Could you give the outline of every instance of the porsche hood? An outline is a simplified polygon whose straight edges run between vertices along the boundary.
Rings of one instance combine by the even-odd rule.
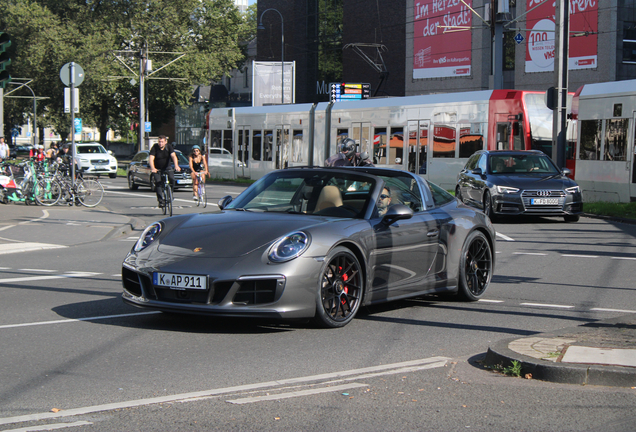
[[[192,256],[214,258],[229,258],[243,256],[259,248],[270,244],[282,236],[291,232],[334,221],[332,218],[303,215],[241,211],[224,211],[220,213],[198,214],[192,215],[179,225],[171,229],[161,238],[158,251],[169,255],[182,256]]]

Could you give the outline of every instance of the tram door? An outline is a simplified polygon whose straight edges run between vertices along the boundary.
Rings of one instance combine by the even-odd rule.
[[[237,126],[237,138],[235,143],[236,167],[236,175],[239,177],[243,177],[250,178],[249,163],[249,126]]]
[[[423,177],[428,178],[428,164],[432,163],[432,158],[429,162],[428,153],[428,141],[430,120],[412,120],[408,122],[407,140],[405,140],[405,145],[408,146],[407,157],[408,170],[413,173],[419,174]]]
[[[276,128],[275,155],[276,165],[276,169],[280,169],[287,168],[289,164],[290,150],[291,143],[290,142],[290,125],[277,125]]]
[[[525,150],[530,148],[526,148],[523,120],[517,115],[504,114],[498,113],[496,116],[496,150]]]

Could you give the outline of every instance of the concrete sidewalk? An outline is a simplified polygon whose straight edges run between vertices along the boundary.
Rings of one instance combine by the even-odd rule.
[[[622,317],[585,324],[580,326],[528,337],[503,340],[488,349],[484,362],[486,366],[496,368],[510,366],[514,360],[521,363],[521,376],[529,378],[561,383],[623,387],[636,387],[636,314],[630,314]]]
[[[61,248],[75,245],[95,242],[116,236],[123,236],[142,225],[142,221],[123,215],[113,213],[103,206],[92,208],[69,206],[27,206],[23,204],[0,204],[0,254],[15,253],[35,250]]]

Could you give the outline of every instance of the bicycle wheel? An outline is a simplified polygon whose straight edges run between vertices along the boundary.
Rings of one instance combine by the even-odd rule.
[[[51,178],[44,178],[39,180],[36,184],[34,192],[34,196],[36,201],[39,205],[47,206],[51,206],[56,205],[62,195],[62,188],[60,184],[55,179]]]
[[[94,207],[98,205],[101,201],[103,197],[104,191],[103,186],[98,181],[90,179],[83,179],[78,183],[77,188],[77,198],[81,204],[87,207]]]
[[[207,196],[206,192],[205,183],[203,180],[199,185],[200,193],[200,201],[202,202],[203,208],[206,208],[207,206]]]
[[[172,188],[168,185],[165,189],[165,210],[164,214],[168,214],[171,217],[173,214],[173,203]]]

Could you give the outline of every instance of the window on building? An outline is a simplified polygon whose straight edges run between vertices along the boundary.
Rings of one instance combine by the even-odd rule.
[[[636,64],[636,22],[624,21],[623,24],[623,63]]]

